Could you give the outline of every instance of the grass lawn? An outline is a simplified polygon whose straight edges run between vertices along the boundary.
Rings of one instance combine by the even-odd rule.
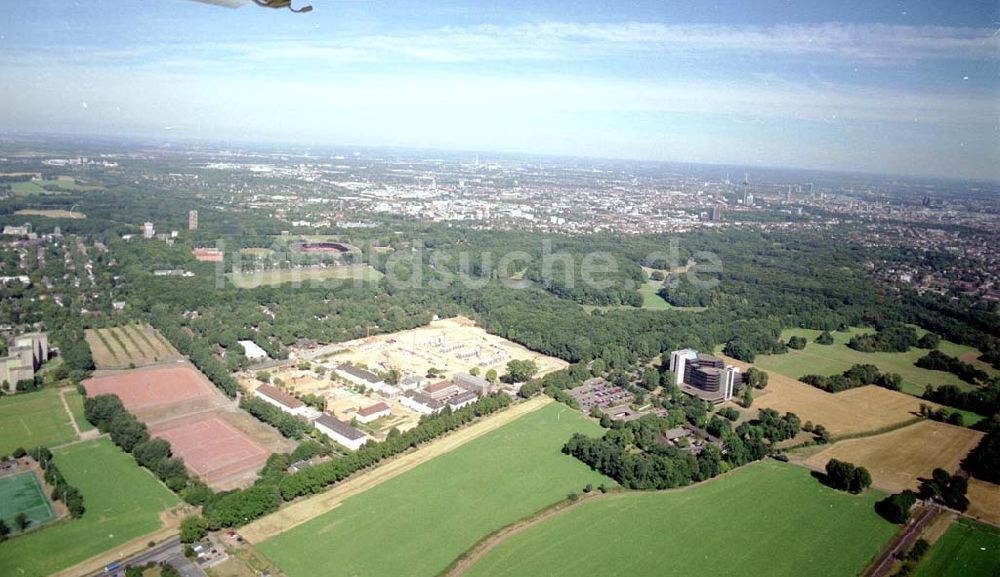
[[[950,527],[947,531],[932,547],[913,573],[914,577],[994,577],[1000,573],[1000,529],[984,524],[965,519],[961,519]]]
[[[671,310],[685,312],[700,312],[706,310],[706,307],[677,307],[669,303],[657,294],[662,285],[662,281],[647,281],[640,286],[638,290],[642,300],[642,306],[639,308],[650,310]],[[599,309],[604,311],[613,310],[634,310],[636,307],[625,305],[606,306],[584,305],[580,305],[589,313],[595,309]]]
[[[576,460],[561,453],[561,447],[575,431],[598,435],[601,429],[578,412],[554,402],[348,500],[336,508],[315,519],[259,544],[258,548],[290,577],[335,576],[395,577],[434,576],[484,536],[564,498],[571,491],[579,492],[586,484],[614,484]]]
[[[70,484],[77,487],[83,495],[86,511],[81,518],[64,521],[0,544],[0,575],[21,576],[43,576],[81,562],[101,552],[161,527],[159,512],[178,503],[177,498],[148,472],[138,466],[131,457],[116,447],[106,438],[74,445],[55,451],[55,462]]]
[[[766,460],[745,467],[721,478],[685,489],[656,493],[623,492],[592,500],[515,535],[487,554],[467,573],[468,577],[615,575],[669,577],[766,575],[770,577],[828,576],[843,577],[857,575],[898,529],[875,514],[873,504],[885,495],[873,490],[857,497],[822,486],[805,468]]]
[[[17,182],[11,183],[11,189],[15,194],[24,195],[29,195],[42,194],[46,192],[43,188],[33,181],[25,181],[23,182]]]
[[[54,514],[46,496],[34,473],[28,471],[0,478],[0,519],[14,532],[18,531],[14,519],[20,513],[25,513],[31,522],[29,529],[53,519]]]
[[[48,388],[36,392],[24,393],[0,398],[0,429],[3,433],[0,437],[0,456],[11,454],[18,446],[28,449],[42,445],[50,447],[75,440],[76,436],[59,395],[58,389]]]
[[[66,392],[65,397],[73,416],[73,418],[81,432],[87,432],[95,427],[85,418],[83,398],[75,389]]]
[[[792,336],[803,336],[809,342],[803,350],[790,350],[785,354],[757,356],[754,364],[763,370],[774,371],[795,379],[807,374],[831,375],[843,372],[855,364],[874,364],[882,371],[899,373],[904,379],[902,391],[920,397],[927,385],[953,384],[964,390],[973,390],[975,386],[961,380],[951,373],[924,369],[914,366],[916,360],[927,354],[927,350],[916,348],[904,353],[866,353],[853,350],[845,346],[851,337],[859,333],[872,332],[870,328],[853,328],[848,332],[833,332],[834,345],[820,345],[813,341],[822,331],[807,329],[790,329],[782,332],[782,339],[786,341]],[[959,356],[974,349],[943,340],[938,350],[950,355]]]
[[[229,280],[238,288],[254,288],[260,286],[274,286],[294,282],[298,282],[307,285],[319,285],[326,281],[330,281],[344,285],[354,282],[376,283],[382,278],[383,274],[367,265],[349,265],[349,266],[309,269],[275,270],[242,273],[238,274],[226,273]]]

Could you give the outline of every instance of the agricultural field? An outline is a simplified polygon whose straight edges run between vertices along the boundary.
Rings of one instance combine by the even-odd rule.
[[[147,471],[137,466],[132,458],[105,439],[98,439],[55,450],[55,462],[70,484],[77,487],[84,496],[86,511],[81,518],[63,521],[0,544],[0,575],[47,575],[85,560],[95,555],[161,527],[160,512],[179,503],[178,499]]]
[[[769,385],[763,390],[754,390],[753,415],[760,408],[772,408],[781,412],[792,412],[798,415],[802,420],[824,425],[834,438],[877,431],[915,421],[918,417],[921,403],[936,407],[940,406],[906,394],[875,386],[860,387],[834,394],[826,392],[779,373],[769,372]],[[736,365],[744,371],[751,365],[720,355],[728,363]]]
[[[563,444],[575,432],[600,435],[599,427],[578,412],[553,402],[543,407],[346,500],[330,511],[258,544],[258,548],[290,577],[366,575],[372,577],[434,576],[482,537],[564,498],[570,491],[579,491],[587,484],[614,483],[560,452]]]
[[[37,216],[46,218],[69,219],[86,219],[86,214],[79,212],[63,210],[47,209],[23,209],[15,212],[16,215],[29,216]]]
[[[147,325],[130,325],[116,327],[85,330],[85,339],[90,349],[97,369],[115,370],[141,367],[161,363],[179,360],[183,358],[177,350],[153,328]]]
[[[914,577],[995,577],[1000,569],[1000,528],[991,526],[965,519],[960,519],[950,527],[944,535],[936,541],[913,573]]]
[[[967,494],[970,504],[967,514],[985,522],[1000,526],[1000,485],[970,477]]]
[[[866,467],[872,475],[874,485],[885,491],[894,493],[907,489],[916,490],[920,484],[918,478],[928,478],[936,467],[952,472],[957,470],[961,461],[978,443],[983,436],[981,432],[929,420],[925,420],[915,424],[883,434],[837,442],[805,460],[805,464],[816,470],[822,470],[830,459],[837,459]]]
[[[922,395],[926,385],[953,384],[964,390],[972,390],[974,386],[947,372],[922,369],[914,365],[919,358],[927,354],[928,350],[915,348],[905,353],[864,353],[848,348],[847,343],[853,335],[873,332],[872,328],[853,328],[848,332],[833,332],[834,345],[821,345],[813,341],[822,331],[807,329],[790,329],[782,332],[782,339],[786,341],[792,336],[802,336],[809,342],[803,350],[790,350],[785,354],[757,356],[754,364],[759,368],[797,379],[806,374],[818,374],[827,376],[843,372],[855,364],[873,364],[883,372],[895,372],[903,377],[903,392],[917,396]],[[979,354],[975,349],[943,340],[938,348],[945,354],[961,357],[968,361]],[[994,369],[982,363],[976,364],[991,374],[997,374]],[[919,335],[926,332],[918,330]]]
[[[18,531],[14,520],[17,515],[23,512],[31,522],[30,529],[49,521],[54,517],[54,513],[41,485],[33,472],[29,471],[25,471],[0,478],[0,519],[14,531]]]
[[[662,577],[700,575],[735,576],[753,573],[777,577],[806,575],[840,577],[858,574],[897,530],[874,512],[874,503],[885,495],[873,489],[857,497],[825,487],[802,468],[773,461],[757,462],[708,482],[672,491],[613,493],[591,499],[512,536],[487,553],[465,574],[471,577],[611,575],[656,575]]]
[[[73,428],[70,415],[63,406],[59,389],[43,389],[36,392],[0,397],[0,429],[3,433],[0,437],[0,456],[8,455],[19,447],[30,448],[38,446],[55,446],[75,440],[76,434]]]
[[[311,286],[322,286],[324,281],[337,281],[333,285],[345,284],[349,281],[364,283],[376,283],[383,277],[382,273],[365,264],[357,264],[319,268],[281,269],[251,272],[227,273],[227,278],[238,288],[255,288],[261,286],[274,286],[289,283],[302,283]]]

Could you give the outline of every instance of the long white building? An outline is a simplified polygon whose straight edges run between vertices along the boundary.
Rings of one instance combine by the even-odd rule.
[[[355,451],[361,448],[368,440],[367,436],[361,431],[336,419],[328,414],[325,413],[314,422],[314,427],[334,441],[343,446]]]

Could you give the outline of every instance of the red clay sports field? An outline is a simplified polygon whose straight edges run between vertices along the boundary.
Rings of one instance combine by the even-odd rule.
[[[104,394],[113,394],[118,396],[129,412],[160,407],[203,397],[210,400],[215,394],[213,388],[201,374],[188,365],[177,364],[177,366],[157,367],[129,371],[87,379],[82,382],[89,396]]]
[[[169,441],[174,455],[183,458],[187,468],[197,475],[209,485],[248,470],[255,470],[266,462],[269,452],[247,435],[221,418],[217,413],[210,412],[197,414],[155,425],[150,427],[150,435]]]

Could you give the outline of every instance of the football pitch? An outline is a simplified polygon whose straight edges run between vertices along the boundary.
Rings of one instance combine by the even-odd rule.
[[[0,478],[0,518],[12,531],[16,531],[17,527],[14,521],[16,516],[23,512],[31,522],[29,529],[51,520],[54,516],[52,509],[35,475],[30,470],[10,476]]]
[[[961,519],[950,527],[947,531],[932,547],[913,573],[914,577],[994,577],[1000,573],[1000,529],[984,524],[965,519]]]
[[[670,577],[766,575],[770,577],[842,577],[858,574],[898,529],[874,513],[874,503],[885,495],[872,489],[858,497],[822,486],[805,468],[769,460],[745,466],[722,477],[687,488],[662,492],[634,492],[610,494],[592,499],[514,535],[483,556],[465,575],[472,577],[615,575]]]
[[[47,575],[83,561],[97,554],[162,527],[158,513],[178,502],[177,497],[145,470],[140,468],[133,459],[105,438],[73,445],[54,451],[56,464],[69,483],[78,488],[84,497],[85,512],[82,518],[62,521],[0,543],[0,575],[37,576]]]
[[[76,436],[71,423],[70,416],[63,406],[58,389],[44,389],[40,391],[9,396],[0,398],[0,431],[4,431],[0,438],[0,456],[10,454],[18,447],[29,449],[39,446],[49,447],[75,440]]]
[[[614,484],[578,461],[561,453],[561,447],[575,431],[598,436],[602,429],[578,412],[553,402],[506,425],[347,500],[333,510],[259,544],[259,548],[290,577],[334,576],[397,577],[415,576],[430,577],[445,569],[453,560],[486,535],[565,498],[569,492],[579,492],[587,484]]]

